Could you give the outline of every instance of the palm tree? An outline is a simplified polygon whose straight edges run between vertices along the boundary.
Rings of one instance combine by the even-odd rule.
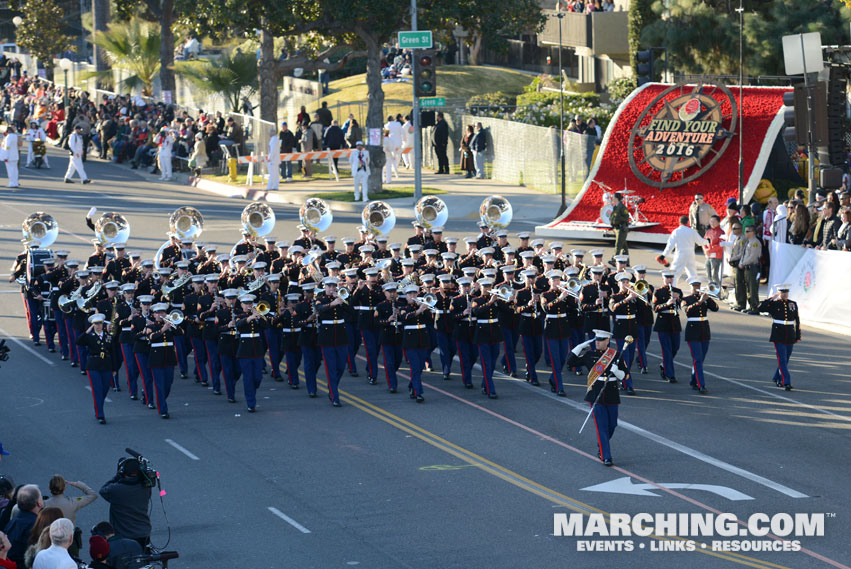
[[[257,57],[254,53],[224,52],[218,61],[207,60],[181,61],[176,62],[174,68],[177,73],[184,77],[200,90],[206,93],[221,95],[230,105],[233,112],[240,112],[240,102],[243,96],[249,96],[255,92],[258,87]]]
[[[153,92],[153,83],[160,70],[160,32],[157,26],[134,17],[129,22],[110,24],[107,31],[99,33],[94,37],[94,43],[106,52],[106,57],[111,66],[124,71],[130,75],[119,82],[119,86],[129,89],[141,89],[143,95],[150,96]],[[112,69],[87,73],[86,77],[95,77],[108,83],[112,83]]]

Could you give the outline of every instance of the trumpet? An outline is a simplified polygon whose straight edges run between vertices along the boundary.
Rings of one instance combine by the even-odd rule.
[[[501,300],[505,302],[510,302],[514,292],[512,287],[508,285],[503,285],[494,290],[489,291],[489,294],[496,296]]]
[[[344,303],[348,303],[348,300],[351,294],[348,289],[344,287],[340,287],[337,292],[337,295]]]
[[[179,326],[184,320],[184,315],[182,311],[175,309],[168,313],[165,319],[173,326]]]
[[[264,317],[271,312],[271,306],[266,300],[262,300],[255,305],[255,309],[257,313]]]

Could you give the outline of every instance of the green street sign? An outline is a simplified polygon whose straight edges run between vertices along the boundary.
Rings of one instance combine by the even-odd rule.
[[[420,98],[420,108],[439,107],[443,107],[446,105],[446,101],[445,97],[434,97],[430,98]]]
[[[433,47],[432,31],[398,31],[398,42],[400,48],[417,49],[429,49]]]

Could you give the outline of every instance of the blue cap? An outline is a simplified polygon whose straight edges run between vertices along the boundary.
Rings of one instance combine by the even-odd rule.
[[[3,448],[2,442],[0,442],[0,455],[9,455],[10,453]]]

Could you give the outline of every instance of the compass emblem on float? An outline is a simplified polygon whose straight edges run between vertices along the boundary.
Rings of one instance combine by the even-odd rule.
[[[720,158],[726,150],[736,129],[738,117],[737,106],[732,94],[725,85],[701,85],[696,86],[678,85],[668,88],[655,97],[642,112],[631,130],[629,145],[629,164],[636,177],[644,183],[661,188],[676,187],[693,181],[710,169]]]

